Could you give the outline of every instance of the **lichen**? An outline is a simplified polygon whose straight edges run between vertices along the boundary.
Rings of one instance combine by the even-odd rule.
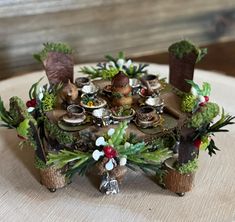
[[[207,49],[201,49],[197,47],[192,43],[191,42],[186,40],[182,40],[182,41],[177,42],[171,45],[168,49],[169,52],[175,55],[178,59],[182,59],[185,55],[192,53],[195,53],[197,56],[197,61],[195,62],[199,62],[207,53]]]
[[[184,112],[192,112],[197,104],[196,99],[196,97],[194,95],[190,94],[185,94],[182,100],[181,106],[181,110]]]
[[[196,128],[196,129],[208,124],[219,114],[219,106],[215,103],[210,103],[210,102],[205,105],[206,106],[201,107],[198,111],[194,113],[189,122],[189,127]]]
[[[180,173],[181,174],[189,174],[195,172],[198,168],[198,158],[196,158],[192,160],[187,162],[187,163],[181,165],[177,167],[177,169]]]

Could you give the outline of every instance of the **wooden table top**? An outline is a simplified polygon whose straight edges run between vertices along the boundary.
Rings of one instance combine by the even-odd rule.
[[[76,177],[73,182],[65,188],[53,193],[51,193],[39,183],[39,175],[33,164],[33,150],[29,146],[19,150],[18,141],[15,130],[9,130],[4,128],[0,128],[0,151],[1,155],[0,168],[0,221],[64,221],[89,221],[115,222],[130,221],[181,222],[187,222],[191,221],[202,222],[230,222],[235,221],[235,163],[234,158],[235,154],[235,150],[233,145],[235,140],[235,126],[231,125],[229,133],[222,133],[217,135],[216,142],[221,151],[218,151],[217,155],[211,159],[206,152],[201,152],[199,160],[199,168],[197,172],[194,189],[183,197],[179,197],[167,190],[163,190],[153,181],[140,173],[129,171],[127,177],[121,187],[121,191],[118,195],[112,196],[103,196],[97,189],[92,178],[86,177]],[[234,92],[235,79],[223,75],[200,70],[195,70],[195,81],[200,84],[204,81],[209,81],[212,86],[211,100],[216,102],[224,107],[226,111],[233,115],[235,114],[235,90]],[[8,99],[15,94],[27,101],[28,90],[32,84],[45,74],[41,71],[0,82],[0,94],[4,101],[8,104]],[[162,74],[163,77],[168,75],[168,66],[154,65],[153,63],[150,67],[151,72]],[[76,72],[80,67],[75,67]]]

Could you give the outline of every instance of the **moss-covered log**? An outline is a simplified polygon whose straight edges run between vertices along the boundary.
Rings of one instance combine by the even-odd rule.
[[[167,172],[163,177],[163,182],[165,186],[165,188],[175,193],[184,193],[189,191],[192,189],[195,176],[195,173],[182,174],[175,169],[174,170],[172,162],[168,161],[166,161],[164,166]]]

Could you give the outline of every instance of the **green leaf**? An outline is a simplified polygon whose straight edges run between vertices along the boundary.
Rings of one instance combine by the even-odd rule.
[[[17,130],[17,133],[21,136],[25,138],[29,137],[28,136],[28,131],[30,127],[29,123],[29,119],[26,119],[20,123],[16,130]]]
[[[111,137],[108,141],[109,144],[114,146],[115,147],[116,147],[121,144],[122,140],[123,141],[126,130],[128,126],[127,122],[125,121],[121,122],[120,122],[118,126],[115,130],[115,131]]]
[[[209,144],[206,149],[207,151],[208,149],[208,153],[211,157],[214,153],[215,155],[217,150],[218,152],[220,150],[218,147],[217,148],[213,139],[211,139]]]
[[[118,58],[121,59],[125,59],[124,52],[120,51],[118,54]]]
[[[29,98],[31,99],[35,99],[37,96],[38,90],[38,86],[41,81],[44,77],[41,77],[37,82],[32,85],[29,91]]]
[[[1,125],[9,128],[15,128],[11,125],[13,125],[13,121],[12,118],[9,113],[5,108],[2,98],[0,96],[0,121],[4,121],[2,122],[6,123]]]
[[[132,144],[128,147],[126,149],[124,145],[115,147],[119,154],[122,155],[127,155],[125,156],[133,155],[143,152],[144,150],[148,148],[144,142],[139,143],[133,144]]]
[[[203,96],[209,96],[211,91],[211,87],[209,83],[205,82],[204,81],[201,92]]]
[[[202,93],[202,92],[198,84],[197,85],[194,81],[190,80],[186,80],[188,79],[184,80],[189,84],[194,88],[195,88],[198,94],[201,95]]]
[[[207,48],[204,48],[196,50],[198,51],[198,56],[196,62],[197,63],[203,59],[207,54],[208,51]]]
[[[70,176],[77,172],[81,172],[85,173],[81,170],[86,170],[88,165],[92,162],[93,163],[92,159],[92,155],[91,153],[87,153],[80,151],[77,150],[75,151],[61,150],[60,152],[56,153],[50,153],[48,154],[48,158],[47,165],[55,164],[56,165],[61,168],[69,164],[69,166],[70,166],[68,171],[66,174],[70,175]]]
[[[224,109],[222,109],[222,111],[221,118],[216,122],[208,128],[208,132],[212,133],[217,132],[226,132],[229,130],[225,129],[220,129],[228,125],[234,124],[233,120],[235,119],[235,116],[230,116],[229,114],[225,114],[224,111]]]

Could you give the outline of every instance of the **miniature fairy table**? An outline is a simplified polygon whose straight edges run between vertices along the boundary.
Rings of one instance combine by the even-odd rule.
[[[136,135],[140,140],[144,140],[146,142],[150,141],[158,137],[169,134],[172,131],[183,122],[186,116],[185,113],[182,112],[180,107],[181,101],[180,97],[176,95],[173,88],[169,84],[161,82],[161,92],[160,97],[164,102],[164,112],[161,116],[155,127],[146,128],[140,127],[135,123],[136,121],[132,119],[128,125],[127,134],[132,133]],[[80,125],[69,125],[65,123],[62,119],[63,115],[65,115],[67,111],[64,109],[55,109],[47,113],[47,116],[50,121],[58,125],[61,129],[70,133],[77,137],[82,133],[91,132],[97,136],[101,136],[111,128],[116,128],[118,121],[107,126],[100,127],[93,123],[91,114],[94,109],[87,110],[88,119],[89,120]],[[107,80],[94,80],[92,83],[100,89],[98,95],[107,101],[106,107],[112,108],[111,102],[109,97],[105,96],[102,92],[104,87],[111,84],[111,81]],[[136,93],[133,97],[132,109],[137,110],[141,105],[145,105],[145,98],[142,97]],[[80,104],[80,100],[76,100],[76,104]]]
[[[38,183],[37,171],[33,165],[33,150],[27,147],[22,150],[18,148],[18,142],[15,131],[7,130],[0,127],[0,151],[1,155],[0,168],[0,221],[120,221],[208,221],[235,221],[235,179],[234,174],[235,162],[233,159],[235,152],[233,145],[235,138],[235,125],[230,127],[230,134],[220,134],[215,138],[222,150],[213,158],[209,158],[207,154],[202,152],[200,156],[200,166],[196,176],[195,188],[183,198],[179,198],[169,191],[160,189],[151,178],[147,179],[140,173],[129,172],[128,178],[124,182],[125,185],[121,187],[122,191],[119,195],[113,196],[104,196],[97,191],[97,182],[87,178],[76,177],[74,182],[65,188],[54,193],[49,193],[47,189]],[[235,79],[230,77],[225,76],[210,72],[196,70],[195,75],[195,80],[199,83],[205,81],[209,81],[213,87],[212,98],[226,108],[226,111],[234,115],[235,113],[235,102],[234,104],[235,93],[234,89]],[[27,89],[42,76],[44,76],[44,72],[36,72],[0,82],[0,94],[4,101],[8,101],[9,97],[14,94],[27,99]],[[150,65],[149,72],[158,73],[164,78],[168,72],[168,66]],[[75,66],[75,70],[79,70],[79,66]]]

